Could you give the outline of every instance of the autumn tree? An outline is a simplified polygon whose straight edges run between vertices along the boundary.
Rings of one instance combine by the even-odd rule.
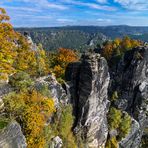
[[[103,56],[106,57],[107,60],[111,58],[113,51],[113,49],[112,42],[106,42],[104,47],[103,48]]]
[[[4,9],[0,8],[0,64],[0,78],[1,80],[4,76],[4,74],[8,74],[7,75],[17,72],[19,72],[23,71],[31,75],[32,76],[38,76],[47,74],[49,69],[48,68],[46,54],[41,45],[37,46],[36,50],[32,49],[31,43],[28,42],[27,38],[22,35],[19,33],[15,32],[11,24],[8,22],[10,18],[9,17]]]
[[[47,56],[45,51],[42,46],[42,44],[39,44],[37,47],[37,51],[34,52],[36,52],[36,56],[37,68],[36,66],[37,71],[37,75],[42,76],[43,75],[47,75],[49,73],[50,69],[49,68],[49,64]]]
[[[123,39],[117,38],[116,39],[112,41],[108,41],[103,44],[103,47],[102,54],[107,60],[108,62],[109,60],[109,65],[115,65],[115,63],[119,63],[118,62],[126,51],[130,50],[135,47],[141,45],[141,42],[137,40],[132,39],[127,36],[126,35]]]
[[[57,78],[62,78],[63,80],[65,71],[67,65],[71,62],[74,62],[78,60],[78,56],[76,52],[72,50],[68,49],[61,48],[59,49],[58,50],[56,54],[55,54],[51,63],[51,67],[53,70],[53,74],[54,72]]]
[[[15,31],[13,29],[12,25],[8,22],[10,18],[9,17],[6,13],[6,11],[2,8],[0,8],[0,77],[3,73],[8,74],[13,73],[15,69],[14,69],[12,65],[16,56],[16,47],[15,42],[17,39],[17,35]]]
[[[22,91],[18,93],[14,92],[10,93],[9,95],[4,98],[5,108],[6,112],[9,114],[10,118],[16,119],[20,124],[27,140],[28,148],[43,147],[44,147],[45,143],[46,143],[44,135],[44,128],[47,121],[51,115],[55,110],[54,108],[54,104],[53,100],[42,95],[35,90],[31,90],[33,91]]]

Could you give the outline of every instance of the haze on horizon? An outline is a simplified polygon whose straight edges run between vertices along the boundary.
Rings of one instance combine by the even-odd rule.
[[[2,0],[0,3],[0,7],[4,7],[10,16],[12,24],[16,27],[43,27],[64,26],[68,25],[72,26],[79,25],[83,26],[89,25],[98,26],[119,25],[142,26],[148,26],[148,1],[144,0]]]

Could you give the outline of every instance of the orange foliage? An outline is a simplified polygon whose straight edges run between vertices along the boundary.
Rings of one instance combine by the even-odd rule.
[[[109,42],[104,46],[103,51],[103,56],[105,56],[107,60],[111,58],[113,51],[113,47],[111,42]]]
[[[103,52],[102,53],[104,57],[108,60],[109,60],[114,56],[122,56],[122,53],[123,55],[126,51],[131,49],[142,44],[141,43],[140,41],[131,39],[127,36],[122,39],[118,38],[117,37],[114,41],[110,42],[106,42],[103,48]]]
[[[58,60],[59,64],[63,64],[63,66],[67,65],[68,63],[73,62],[78,60],[78,58],[76,54],[73,50],[61,48],[59,50],[58,48],[57,58],[57,62]]]
[[[64,75],[66,67],[70,62],[74,62],[78,60],[78,56],[77,56],[76,52],[73,51],[73,50],[61,48],[59,49],[58,50],[58,51],[55,55],[52,62],[53,62],[53,65],[52,69],[53,67],[53,72],[54,72],[57,78],[64,78]]]

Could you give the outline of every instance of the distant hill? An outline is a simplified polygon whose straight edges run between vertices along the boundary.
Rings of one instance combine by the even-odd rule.
[[[103,42],[108,39],[113,39],[117,37],[122,37],[127,35],[135,39],[139,39],[144,41],[148,41],[148,27],[134,27],[123,25],[119,26],[74,26],[56,27],[36,28],[16,28],[16,31],[18,31],[22,33],[24,32],[28,32],[32,38],[35,43],[42,43],[44,49],[49,50],[54,50],[60,47],[66,48],[77,49],[82,51],[89,48],[94,47],[98,44],[102,43]]]

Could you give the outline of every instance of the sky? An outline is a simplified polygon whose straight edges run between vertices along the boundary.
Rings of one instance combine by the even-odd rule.
[[[70,26],[78,25],[85,26],[89,25],[98,26],[119,25],[142,26],[148,26],[148,0],[0,0],[0,7],[5,8],[8,14],[11,18],[11,23],[16,27],[46,27],[61,26],[72,25]]]

